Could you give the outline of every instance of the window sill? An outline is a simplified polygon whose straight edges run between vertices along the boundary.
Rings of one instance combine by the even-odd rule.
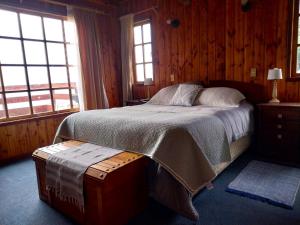
[[[137,82],[132,85],[134,86],[155,86],[154,81],[153,84],[149,85],[144,85],[144,82]]]
[[[291,82],[295,82],[300,81],[300,76],[296,76],[294,77],[290,77],[286,78],[286,81]]]
[[[48,114],[37,115],[33,116],[22,117],[5,120],[0,121],[0,127],[3,126],[13,125],[16,124],[21,123],[34,121],[46,119],[59,117],[66,116],[70,115],[74,113],[79,112],[79,110],[78,109],[75,109],[71,110],[57,112],[53,112]]]

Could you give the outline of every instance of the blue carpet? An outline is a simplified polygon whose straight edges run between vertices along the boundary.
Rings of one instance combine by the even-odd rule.
[[[268,203],[282,207],[292,209],[294,204],[299,187],[300,183],[300,169],[259,161],[253,160],[245,167],[242,171],[228,186],[227,191],[233,193],[259,200],[268,202]]]
[[[200,221],[194,222],[172,212],[154,201],[151,201],[148,208],[142,213],[130,221],[128,225],[255,225],[300,225],[300,199],[297,195],[293,210],[289,210],[263,203],[263,202],[245,198],[225,192],[227,186],[253,158],[250,154],[241,157],[220,175],[214,182],[214,189],[201,191],[195,198],[194,203],[200,215]],[[0,225],[67,225],[74,224],[73,222],[43,202],[39,200],[33,160],[29,159],[6,166],[0,168]]]

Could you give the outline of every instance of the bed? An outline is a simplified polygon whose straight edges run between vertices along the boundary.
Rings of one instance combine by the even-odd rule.
[[[213,86],[226,86],[231,88],[240,89],[247,99],[234,107],[197,104],[190,107],[179,105],[186,101],[181,99],[171,105],[162,103],[161,97],[168,102],[176,96],[180,87],[186,86],[173,85],[168,92],[162,92],[161,96],[154,96],[147,104],[102,110],[94,110],[77,113],[66,118],[59,127],[56,135],[55,143],[70,139],[88,142],[117,149],[142,153],[153,160],[149,170],[150,195],[159,202],[193,220],[197,220],[199,216],[191,200],[202,188],[206,186],[234,160],[250,146],[254,127],[254,108],[253,103],[257,103],[256,96],[261,87],[253,84],[239,84],[238,82],[216,81],[209,84]],[[179,94],[186,99],[187,95],[183,88]],[[192,102],[199,97],[198,93]]]

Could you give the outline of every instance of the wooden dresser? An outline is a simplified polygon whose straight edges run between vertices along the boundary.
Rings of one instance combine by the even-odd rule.
[[[72,141],[68,141],[62,143],[53,145],[36,150],[33,154],[33,158],[35,162],[40,199],[46,202],[54,208],[59,210],[73,219],[79,224],[90,225],[121,225],[126,224],[129,220],[140,212],[146,207],[148,198],[146,172],[146,168],[148,161],[146,157],[139,154],[127,152],[123,152],[110,158],[93,165],[88,168],[84,177],[84,188],[85,208],[84,213],[80,210],[71,202],[59,200],[52,191],[46,190],[46,160],[50,154],[60,151],[66,151],[70,148],[82,144],[82,142]]]
[[[300,160],[300,103],[267,103],[258,105],[259,114],[258,137],[258,150],[260,155],[267,158],[277,161],[285,163],[298,164],[299,166]]]

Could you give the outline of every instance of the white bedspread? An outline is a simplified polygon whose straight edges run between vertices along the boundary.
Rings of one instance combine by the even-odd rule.
[[[138,106],[88,111],[72,114],[63,121],[58,130],[55,142],[63,141],[61,139],[72,139],[84,141],[116,149],[125,149],[129,151],[138,152],[150,157],[159,163],[177,179],[190,193],[194,194],[216,175],[211,165],[231,160],[229,144],[239,136],[247,135],[251,128],[250,123],[245,117],[241,116],[244,112],[239,112],[237,108],[223,108],[196,106],[192,107],[168,106],[162,106],[147,104]]]

